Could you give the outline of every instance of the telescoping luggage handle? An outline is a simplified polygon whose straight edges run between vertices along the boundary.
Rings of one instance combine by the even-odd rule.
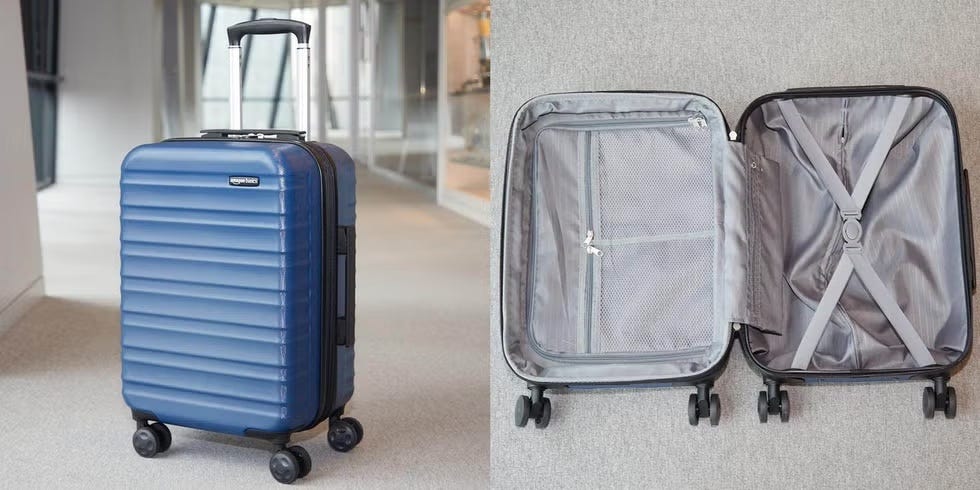
[[[242,22],[227,28],[229,44],[229,63],[230,89],[229,93],[230,119],[231,130],[242,130],[241,57],[241,39],[247,35],[284,34],[294,34],[297,39],[297,69],[296,74],[299,80],[297,93],[299,130],[308,134],[310,123],[310,91],[309,68],[310,60],[309,39],[311,31],[311,25],[296,20],[268,18]]]

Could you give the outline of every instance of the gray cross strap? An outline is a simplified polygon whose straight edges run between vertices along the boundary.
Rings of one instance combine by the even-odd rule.
[[[809,366],[811,359],[852,273],[856,274],[891,324],[919,366],[935,364],[935,360],[905,314],[863,253],[861,242],[861,211],[876,180],[910,104],[910,97],[896,97],[882,129],[869,155],[854,187],[853,192],[849,193],[802,119],[796,106],[791,100],[781,100],[777,103],[791,131],[795,137],[837,206],[843,221],[842,232],[845,241],[844,252],[810,321],[792,362],[792,368],[805,369]]]

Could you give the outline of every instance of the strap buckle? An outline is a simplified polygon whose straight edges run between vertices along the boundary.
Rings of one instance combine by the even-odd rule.
[[[861,247],[861,240],[863,233],[863,228],[860,219],[860,212],[851,212],[849,213],[841,213],[843,220],[841,231],[842,236],[844,240],[844,249],[850,252],[856,251],[860,251]]]

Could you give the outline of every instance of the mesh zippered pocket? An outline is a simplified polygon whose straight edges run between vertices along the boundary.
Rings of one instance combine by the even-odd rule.
[[[596,259],[596,273],[593,287],[597,310],[594,317],[592,351],[596,353],[652,353],[673,352],[706,348],[711,344],[714,327],[713,316],[714,295],[713,286],[713,263],[714,247],[713,238],[708,234],[699,234],[686,238],[619,244],[597,244],[603,254]]]
[[[711,157],[711,133],[700,113],[684,112],[654,119],[609,121],[604,124],[565,124],[542,130],[536,142],[536,185],[542,185],[535,213],[561,212],[567,219],[561,228],[537,229],[537,259],[531,327],[531,342],[542,355],[564,358],[599,359],[609,355],[625,361],[684,355],[710,347],[714,330],[715,193]],[[561,185],[577,173],[578,197]],[[559,265],[560,275],[553,277],[551,267],[541,268],[546,264]],[[577,210],[553,206],[558,203],[576,204]]]
[[[710,131],[697,124],[682,123],[648,128],[617,129],[594,132],[592,143],[592,218],[594,230],[586,251],[591,255],[594,279],[587,287],[591,297],[590,352],[594,354],[632,353],[661,354],[704,349],[710,346],[715,326],[714,309],[715,206]]]
[[[714,189],[711,168],[711,135],[708,129],[683,122],[677,125],[666,127],[601,131],[594,133],[592,148],[595,230],[598,239],[615,239],[665,235],[713,229],[715,217]]]

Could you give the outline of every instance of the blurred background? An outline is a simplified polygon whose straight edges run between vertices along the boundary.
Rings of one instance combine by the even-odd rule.
[[[190,0],[21,0],[38,188],[57,182],[115,180],[124,152],[139,144],[171,137],[197,135],[199,129],[228,127],[228,68],[226,27],[238,22],[269,17],[298,19],[313,25],[311,48],[312,138],[343,146],[366,168],[391,178],[411,182],[449,208],[481,223],[488,223],[489,163],[490,6],[488,0],[230,0],[215,2]],[[294,128],[293,37],[282,35],[245,43],[243,50],[243,122],[245,128]]]
[[[146,462],[132,450],[133,420],[120,394],[120,279],[119,166],[131,148],[167,138],[198,135],[200,129],[228,127],[228,26],[245,20],[272,17],[299,19],[311,24],[311,138],[345,147],[357,162],[357,388],[349,409],[366,427],[365,440],[356,450],[341,454],[330,450],[322,426],[295,436],[317,461],[309,480],[351,488],[472,487],[489,475],[489,257],[488,117],[491,49],[490,11],[487,0],[227,0],[0,0],[0,433],[20,450],[0,456],[4,488],[52,488],[97,481],[102,488],[164,487],[269,488],[267,443],[174,427],[174,452]],[[242,48],[244,128],[295,129],[293,38],[282,35],[247,38]]]

